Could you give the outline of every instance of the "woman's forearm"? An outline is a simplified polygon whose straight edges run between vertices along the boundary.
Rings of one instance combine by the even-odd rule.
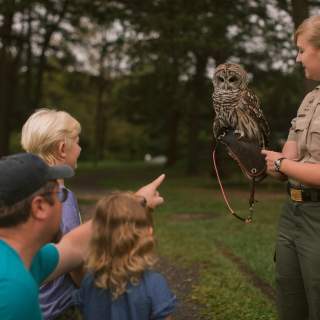
[[[305,163],[294,161],[295,160],[284,159],[281,163],[281,167],[280,169],[282,173],[293,179],[298,181],[303,184],[308,185],[310,185],[316,187],[320,187],[320,164]]]

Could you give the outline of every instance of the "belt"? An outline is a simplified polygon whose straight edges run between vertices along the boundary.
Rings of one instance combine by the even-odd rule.
[[[287,191],[291,199],[292,200],[298,202],[305,202],[309,201],[314,202],[320,202],[320,189],[308,188],[301,187],[292,185],[293,184],[288,183],[287,186]]]

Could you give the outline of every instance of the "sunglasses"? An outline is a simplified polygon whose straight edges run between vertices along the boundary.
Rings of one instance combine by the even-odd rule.
[[[64,188],[61,189],[58,190],[60,191],[54,191],[48,192],[41,194],[44,195],[53,194],[53,193],[57,194],[58,201],[62,203],[66,201],[68,197],[68,193],[69,193],[68,189]]]

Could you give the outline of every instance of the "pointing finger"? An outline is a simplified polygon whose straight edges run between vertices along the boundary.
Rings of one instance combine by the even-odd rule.
[[[161,174],[160,176],[151,182],[151,183],[154,187],[156,189],[159,187],[165,178],[165,174]]]

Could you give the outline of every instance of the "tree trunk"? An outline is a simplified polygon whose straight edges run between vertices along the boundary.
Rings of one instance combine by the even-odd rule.
[[[60,11],[58,19],[55,23],[48,21],[48,17],[51,13],[47,10],[45,20],[47,22],[46,31],[43,42],[39,59],[38,67],[36,75],[35,87],[35,91],[33,105],[34,108],[38,108],[41,102],[43,93],[43,78],[47,62],[46,56],[52,36],[57,30],[60,24],[66,13],[67,8],[70,0],[65,0]]]
[[[95,148],[96,160],[99,161],[104,159],[105,144],[105,140],[107,123],[106,114],[106,110],[104,98],[104,93],[106,89],[107,80],[105,78],[105,65],[104,67],[105,57],[107,52],[107,48],[108,44],[106,43],[101,47],[100,54],[99,69],[98,86],[97,101],[95,119]]]
[[[167,142],[166,151],[167,161],[166,166],[169,167],[175,164],[177,160],[178,140],[178,129],[180,121],[181,116],[181,112],[179,104],[178,89],[179,84],[178,81],[178,70],[174,67],[178,65],[178,60],[176,55],[174,52],[173,57],[173,62],[170,74],[166,80],[163,90],[166,94],[166,105],[171,106],[168,110],[167,119],[167,123],[166,127],[167,131]]]
[[[51,37],[51,36],[53,32],[50,32],[45,35],[45,38],[43,42],[41,54],[40,56],[36,74],[35,88],[34,95],[34,99],[32,103],[32,108],[39,108],[42,99],[43,89],[43,78],[46,65],[47,61],[46,57],[46,53],[48,49]]]
[[[177,110],[173,110],[170,115],[169,123],[168,128],[168,145],[167,154],[168,160],[166,166],[171,166],[175,164],[177,159],[177,155],[178,141],[177,142],[178,134],[178,130],[180,119],[180,112]]]
[[[199,114],[201,111],[203,103],[204,93],[206,91],[205,86],[205,76],[208,57],[204,55],[197,55],[196,67],[196,71],[193,82],[194,94],[193,104],[190,107],[189,115],[188,138],[189,144],[187,168],[187,173],[191,175],[196,174],[198,170],[199,160],[199,142],[198,140],[200,127],[199,129]]]
[[[1,113],[0,122],[0,156],[7,155],[9,152],[10,124],[10,110],[8,102],[8,90],[9,85],[8,78],[11,72],[11,63],[9,47],[10,47],[12,39],[12,27],[14,12],[13,10],[14,4],[13,5],[4,16],[3,20],[3,24],[1,29],[2,47],[0,51],[0,115]]]
[[[32,81],[33,80],[32,75],[32,23],[31,10],[30,6],[27,10],[27,21],[26,44],[26,69],[24,81],[24,93],[25,99],[24,112],[25,112],[32,109],[32,86],[33,88]]]
[[[107,124],[105,103],[103,97],[104,92],[106,87],[106,82],[104,78],[99,77],[98,91],[97,98],[96,112],[95,121],[95,147],[96,161],[100,161],[104,159],[105,145],[105,140]]]
[[[292,10],[292,17],[294,24],[296,30],[301,23],[301,22],[307,18],[308,18],[309,14],[309,5],[307,0],[291,0]]]
[[[295,29],[297,29],[300,24],[303,20],[308,18],[309,14],[309,7],[308,0],[291,0],[292,12],[292,18],[294,25]]]
[[[291,0],[292,9],[291,13],[295,28],[295,31],[303,21],[309,17],[309,1],[307,0]],[[308,92],[312,90],[317,84],[318,83],[312,80],[305,79],[304,81],[305,91]]]

